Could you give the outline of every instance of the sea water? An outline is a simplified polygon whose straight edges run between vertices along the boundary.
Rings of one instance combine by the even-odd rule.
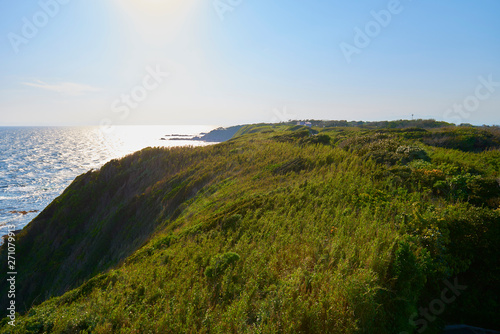
[[[198,141],[189,141],[189,137],[210,131],[215,126],[116,126],[111,129],[104,129],[97,127],[0,127],[0,236],[7,233],[6,225],[15,225],[16,230],[22,229],[62,192],[77,176],[90,170],[99,168],[108,161],[125,156],[146,147],[165,146],[199,146],[208,144]]]

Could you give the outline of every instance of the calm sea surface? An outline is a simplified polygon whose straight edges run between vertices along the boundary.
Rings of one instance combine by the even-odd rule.
[[[5,225],[14,224],[18,230],[26,225],[68,186],[75,177],[91,169],[99,168],[109,160],[123,156],[149,146],[179,146],[188,145],[197,146],[206,144],[202,142],[182,140],[159,140],[163,138],[175,138],[171,135],[185,135],[177,137],[184,140],[186,134],[191,136],[210,131],[214,126],[118,126],[104,133],[99,127],[0,127],[0,236],[6,233]]]

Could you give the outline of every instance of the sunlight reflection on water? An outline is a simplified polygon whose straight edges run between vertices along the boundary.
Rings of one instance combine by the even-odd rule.
[[[186,140],[160,140],[161,138],[170,139],[176,134],[193,136],[212,130],[216,126],[116,126],[110,131],[103,131],[98,127],[0,127],[0,229],[0,235],[6,233],[5,224],[14,224],[18,230],[26,225],[70,184],[75,177],[89,170],[98,168],[112,159],[119,158],[149,146],[199,146],[208,144],[203,142]],[[179,139],[189,138],[183,136]]]

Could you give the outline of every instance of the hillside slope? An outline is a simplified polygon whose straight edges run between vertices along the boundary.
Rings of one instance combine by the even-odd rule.
[[[144,150],[81,176],[22,232],[16,241],[19,260],[18,298],[29,311],[11,328],[4,319],[2,333],[396,333],[426,328],[428,333],[438,332],[445,323],[465,322],[472,325],[499,329],[500,266],[498,259],[500,240],[500,154],[498,150],[466,152],[423,144],[431,132],[420,130],[388,131],[334,128],[312,130],[295,126],[260,125],[242,128],[233,140],[209,147]],[[420,312],[441,297],[448,283],[466,287],[431,321]],[[7,284],[0,282],[2,309],[4,309]],[[59,296],[32,307],[52,296]]]

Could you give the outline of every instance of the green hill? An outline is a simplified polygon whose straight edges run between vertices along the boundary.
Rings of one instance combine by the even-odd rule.
[[[312,129],[303,126],[262,124],[242,127],[233,139],[213,146],[193,148],[148,148],[78,177],[72,184],[16,237],[18,315],[13,328],[5,317],[0,324],[1,333],[411,333],[415,330],[438,333],[444,324],[461,323],[500,330],[500,260],[500,157],[498,128],[437,126],[431,121],[425,126],[362,126],[315,123]],[[6,311],[8,282],[0,280],[0,308]],[[6,246],[0,249],[2,268],[6,265]]]

